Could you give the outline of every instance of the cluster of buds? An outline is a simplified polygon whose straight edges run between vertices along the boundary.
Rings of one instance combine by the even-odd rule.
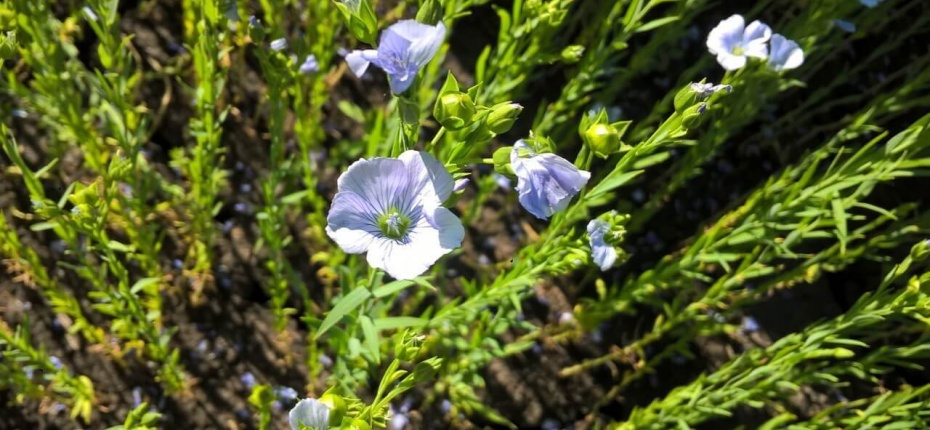
[[[434,107],[433,114],[437,121],[445,128],[450,131],[466,133],[466,141],[476,142],[487,141],[497,135],[505,133],[510,130],[523,108],[520,104],[509,102],[503,102],[489,107],[476,104],[478,85],[462,91],[458,83],[450,72],[439,93],[438,100]]]

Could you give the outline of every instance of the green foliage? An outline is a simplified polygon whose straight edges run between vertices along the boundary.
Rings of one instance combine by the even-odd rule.
[[[743,10],[704,0],[575,1],[571,0],[349,0],[303,1],[184,0],[169,7],[157,2],[1,0],[0,9],[2,186],[0,190],[0,253],[7,280],[0,289],[0,396],[52,426],[124,429],[194,428],[183,413],[190,404],[204,408],[214,426],[249,419],[260,429],[284,428],[294,398],[315,398],[329,410],[329,429],[378,429],[419,414],[419,426],[535,428],[552,416],[597,428],[672,428],[750,426],[767,429],[922,428],[928,421],[929,386],[922,383],[928,358],[930,219],[924,194],[930,163],[930,55],[926,50],[930,11],[923,0],[886,0],[872,9],[852,0],[759,0]],[[432,170],[429,184],[466,231],[462,244],[443,243],[452,231],[415,190],[374,181],[351,184],[383,193],[352,208],[366,232],[353,247],[335,243],[330,215],[351,166],[412,150],[429,152],[457,183],[450,192]],[[704,45],[714,23],[734,13],[769,21],[772,31],[797,42],[805,63],[796,69],[778,70],[754,57],[738,70],[723,71]],[[735,324],[781,297],[812,289],[833,291],[852,305],[816,314],[772,339],[749,344],[750,330]],[[416,223],[438,236],[443,253],[416,278],[394,280],[381,268],[390,251],[424,239]],[[424,40],[390,41],[394,22],[409,19],[447,29],[430,61],[423,60]],[[550,390],[523,396],[498,380],[501,366],[526,376],[525,362],[550,370],[546,380],[512,383]],[[400,212],[397,201],[413,201],[420,218],[385,213],[366,221],[364,211],[382,205]],[[708,338],[736,351],[716,363],[694,353]],[[835,280],[862,275],[863,268],[886,275],[853,293]],[[547,203],[564,198],[550,218],[541,221],[524,211],[527,199]],[[580,400],[566,386],[587,379],[602,392]],[[390,244],[373,256],[371,238],[391,227]],[[567,191],[570,166],[584,171],[585,185]],[[538,417],[515,411],[528,398],[542,406]],[[794,398],[811,393],[821,400],[815,409],[798,406]],[[402,94],[392,94],[384,76],[411,84]],[[664,370],[683,362],[681,378],[666,380]],[[363,77],[355,74],[358,59],[374,60]],[[607,225],[602,238],[589,228],[592,219]],[[555,176],[541,191],[525,188]],[[533,150],[513,154],[518,139]],[[560,177],[547,170],[560,157]],[[653,379],[660,389],[642,390]]]

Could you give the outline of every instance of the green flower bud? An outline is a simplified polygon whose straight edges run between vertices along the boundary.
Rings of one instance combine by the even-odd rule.
[[[604,158],[613,153],[619,150],[621,145],[620,136],[616,128],[609,124],[595,123],[587,128],[587,130],[582,134],[582,138],[585,144],[598,156]]]
[[[416,21],[431,25],[435,25],[442,19],[444,11],[440,0],[424,0],[416,16]]]
[[[501,134],[510,130],[518,116],[523,111],[523,106],[517,103],[509,102],[504,102],[491,107],[491,111],[487,118],[486,123],[490,131],[496,134]]]
[[[331,426],[338,426],[345,416],[347,409],[346,401],[340,396],[327,393],[320,397],[318,400],[329,408],[329,422]]]
[[[440,124],[449,130],[458,130],[463,128],[470,124],[476,112],[475,105],[470,96],[464,93],[448,93],[441,96],[434,108],[434,115]]]
[[[562,50],[560,56],[563,62],[570,64],[577,63],[582,58],[584,51],[584,46],[580,45],[570,45]]]
[[[692,87],[690,83],[677,92],[674,98],[674,107],[677,112],[681,112],[690,107],[699,101],[699,95]]]
[[[493,159],[495,171],[503,175],[513,178],[515,174],[510,164],[510,157],[513,147],[511,146],[506,146],[498,149],[494,152],[492,157]]]
[[[692,129],[697,127],[701,124],[702,117],[708,106],[704,103],[700,103],[685,109],[682,113],[682,126],[687,129]]]

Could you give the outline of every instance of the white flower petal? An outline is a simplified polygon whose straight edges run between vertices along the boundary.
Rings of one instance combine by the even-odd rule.
[[[742,36],[742,41],[744,45],[748,45],[750,42],[758,40],[765,42],[771,38],[772,32],[771,28],[767,25],[758,20],[756,20],[747,25]]]
[[[725,69],[730,71],[739,69],[745,66],[747,61],[746,56],[739,56],[724,52],[722,52],[717,55],[717,60],[720,65]]]
[[[454,249],[459,247],[464,237],[464,228],[458,218],[447,208],[436,208],[431,217],[423,217],[411,230],[407,240],[403,242],[387,239],[376,239],[369,249],[367,256],[368,263],[372,266],[386,271],[389,275],[398,280],[412,279],[423,274],[440,258]]]
[[[722,52],[730,52],[741,42],[744,32],[744,28],[745,22],[743,17],[737,14],[730,17],[720,22],[708,35],[706,43],[709,50],[712,54],[718,54]]]
[[[301,423],[310,428],[318,430],[324,430],[328,429],[330,411],[328,406],[315,399],[303,399],[294,406],[289,412],[288,417],[290,426],[292,430],[300,430],[298,423]]]
[[[377,57],[377,51],[373,50],[355,50],[344,56],[348,66],[355,76],[362,77],[371,63],[370,58],[373,56]]]

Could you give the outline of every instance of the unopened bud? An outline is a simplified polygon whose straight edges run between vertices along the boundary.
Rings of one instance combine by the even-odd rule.
[[[517,103],[508,102],[504,102],[491,107],[491,111],[487,118],[486,123],[490,131],[496,134],[502,134],[510,130],[519,115],[523,111],[523,106]]]
[[[581,60],[585,49],[583,45],[570,45],[562,50],[560,56],[563,62],[570,64],[574,64]]]
[[[511,146],[506,146],[498,149],[494,152],[492,157],[495,171],[503,175],[513,178],[515,174],[510,164],[510,158],[513,147]]]
[[[701,103],[689,107],[682,112],[682,126],[687,129],[692,129],[698,127],[707,108],[706,103]]]
[[[597,155],[604,158],[620,149],[621,142],[618,130],[609,124],[597,123],[592,125],[582,134],[582,138],[586,145]]]
[[[434,115],[439,123],[447,129],[453,131],[461,129],[470,124],[476,112],[475,105],[470,96],[464,93],[449,93],[441,96],[434,108]]]

